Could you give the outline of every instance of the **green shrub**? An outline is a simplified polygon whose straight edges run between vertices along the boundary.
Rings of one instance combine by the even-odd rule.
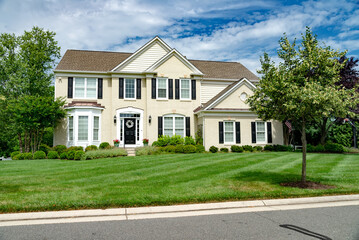
[[[21,153],[19,152],[21,151],[15,151],[11,153],[11,159],[14,159],[15,157],[16,156]]]
[[[203,145],[203,134],[201,129],[198,129],[195,136],[195,141],[197,145]]]
[[[214,146],[211,146],[209,149],[209,150],[211,153],[215,153],[218,152],[218,148]]]
[[[184,140],[184,145],[195,145],[196,144],[195,141],[192,136],[186,136]]]
[[[307,152],[314,152],[315,148],[312,144],[307,144]]]
[[[54,151],[49,151],[47,155],[47,158],[50,159],[59,159],[59,155],[58,152]]]
[[[266,145],[264,148],[265,151],[273,151],[274,149],[273,145]]]
[[[32,160],[33,159],[33,155],[30,151],[29,153],[23,153],[23,159],[26,160]]]
[[[121,148],[115,148],[113,149],[102,149],[94,151],[89,151],[83,154],[81,158],[81,160],[88,160],[102,158],[116,157],[123,156],[127,156],[127,152],[125,149]]]
[[[200,144],[194,146],[196,146],[196,151],[197,153],[201,153],[205,152],[205,147],[202,145],[198,145]]]
[[[25,153],[20,153],[16,155],[15,155],[13,159],[14,160],[24,160],[25,155],[23,154]]]
[[[110,149],[111,147],[111,145],[107,142],[103,142],[99,145],[99,149]]]
[[[170,145],[167,146],[162,149],[166,152],[171,153],[175,153],[176,152],[176,148],[177,147]]]
[[[163,147],[169,145],[170,137],[165,135],[163,136],[159,136],[157,141],[154,141],[152,145],[152,146]]]
[[[244,145],[243,148],[244,152],[245,151],[253,152],[254,150],[252,146],[248,145]]]
[[[232,145],[231,147],[231,151],[234,152],[239,152],[240,153],[244,151],[243,148],[243,147],[235,145]]]
[[[75,150],[69,150],[71,151],[67,151],[67,159],[70,160],[74,160],[76,152]]]
[[[185,145],[183,148],[183,152],[186,153],[196,153],[197,149],[195,145]]]
[[[75,152],[74,160],[81,160],[82,155],[86,152],[79,150]]]
[[[319,144],[319,146],[318,144],[315,148],[315,152],[325,152],[325,148],[324,145]]]
[[[55,152],[56,150],[61,156],[61,153],[65,152],[67,149],[68,148],[64,145],[58,145],[54,147]]]
[[[168,145],[172,145],[175,146],[180,144],[184,144],[184,139],[179,135],[175,135],[171,137],[170,138]]]
[[[220,152],[228,153],[229,149],[227,148],[220,148]]]
[[[262,151],[263,149],[263,147],[261,146],[255,146],[254,149],[256,151]]]
[[[48,154],[48,152],[52,150],[52,148],[45,144],[41,144],[39,147],[39,151],[42,151],[46,153],[44,154]]]
[[[184,153],[184,145],[179,145],[175,146],[175,152],[178,153]]]
[[[282,145],[276,144],[274,145],[273,146],[273,151],[281,152],[288,151],[293,151],[293,150],[292,146]]]
[[[324,147],[326,152],[335,153],[342,153],[344,152],[344,148],[343,145],[336,143],[326,143]]]
[[[136,156],[149,155],[151,155],[158,154],[160,151],[158,147],[150,146],[146,146],[142,147],[136,148]]]
[[[43,151],[36,151],[33,156],[33,159],[46,159],[46,153]]]
[[[60,159],[67,159],[67,154],[68,153],[64,152],[60,154]]]
[[[84,150],[82,146],[73,146],[69,147],[66,151],[68,152],[69,151],[83,151]]]
[[[97,150],[98,149],[96,145],[90,145],[86,147],[85,151],[87,152],[88,151]]]

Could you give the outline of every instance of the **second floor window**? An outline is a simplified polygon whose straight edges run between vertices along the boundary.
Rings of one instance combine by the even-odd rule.
[[[256,135],[257,143],[265,143],[266,141],[266,127],[265,122],[256,122]]]
[[[136,83],[135,79],[125,79],[125,98],[128,99],[135,99],[136,97],[135,95]]]
[[[74,88],[75,92],[74,96],[75,98],[86,99],[94,99],[98,96],[96,95],[97,91],[97,79],[95,78],[75,78],[74,81]]]
[[[180,82],[180,99],[190,99],[190,79],[181,79]]]
[[[167,85],[168,83],[167,78],[157,78],[157,98],[160,99],[167,99],[167,92],[168,94],[167,88],[168,86]]]

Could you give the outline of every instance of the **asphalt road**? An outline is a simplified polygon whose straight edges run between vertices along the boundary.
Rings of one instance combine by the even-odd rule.
[[[38,240],[53,239],[74,239],[78,240],[85,239],[207,239],[274,239],[278,240],[283,239],[348,239],[359,240],[359,206],[346,206],[342,207],[335,207],[280,211],[258,212],[189,217],[120,221],[97,222],[83,223],[59,224],[51,224],[24,226],[0,227],[0,240],[12,239],[10,240],[24,239],[29,240],[34,239]]]

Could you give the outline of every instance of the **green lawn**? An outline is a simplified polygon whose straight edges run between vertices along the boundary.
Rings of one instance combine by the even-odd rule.
[[[301,166],[301,153],[276,153],[182,154],[133,157],[125,157],[84,161],[50,160],[4,161],[0,162],[0,212],[36,211],[45,210],[97,208],[138,206],[237,200],[293,197],[359,193],[359,155],[329,154],[308,154],[307,171],[308,180],[336,186],[335,189],[320,190],[300,189],[280,186],[279,183],[300,180]]]

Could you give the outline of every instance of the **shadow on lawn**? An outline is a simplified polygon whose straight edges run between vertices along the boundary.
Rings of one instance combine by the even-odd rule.
[[[0,193],[11,193],[19,191],[20,187],[20,185],[14,184],[0,184]]]
[[[301,175],[297,174],[289,173],[266,172],[258,171],[245,171],[247,172],[242,172],[234,177],[235,180],[239,181],[256,182],[260,181],[261,182],[265,182],[271,184],[275,184],[279,185],[281,183],[293,182],[300,181],[301,179]],[[309,179],[312,181],[316,181],[316,179]]]

